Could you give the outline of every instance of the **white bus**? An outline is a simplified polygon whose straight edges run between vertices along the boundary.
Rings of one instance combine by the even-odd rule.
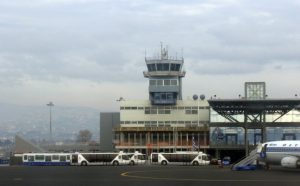
[[[26,153],[22,154],[22,163],[23,165],[34,166],[65,166],[70,165],[70,160],[71,154],[69,153]]]
[[[184,165],[195,165],[193,166],[200,165],[208,165],[210,162],[208,157],[207,154],[203,153],[204,152],[188,151],[181,151],[183,152],[178,151],[180,152],[168,153],[152,153],[150,159],[151,163],[154,164],[169,165],[167,164]]]
[[[121,151],[122,152],[116,153],[75,153],[71,155],[71,165],[79,165],[83,166],[92,165],[115,165],[113,166],[122,165],[127,165],[130,163],[130,159],[129,156]]]
[[[135,153],[125,153],[129,156],[130,160],[130,165],[134,165],[145,164],[146,162],[146,155],[141,153],[137,151],[133,152]]]

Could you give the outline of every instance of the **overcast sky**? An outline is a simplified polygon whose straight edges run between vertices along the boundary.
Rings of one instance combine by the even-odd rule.
[[[194,94],[205,94],[207,98],[215,94],[221,98],[235,98],[244,93],[243,88],[245,81],[265,81],[267,85],[267,94],[273,98],[293,98],[296,93],[300,96],[300,1],[292,0],[262,0],[258,1],[248,0],[201,0],[197,1],[175,0],[69,0],[0,0],[0,102],[27,105],[43,105],[52,100],[56,105],[71,106],[83,106],[96,108],[103,111],[117,110],[118,106],[116,99],[121,96],[127,99],[147,99],[148,83],[141,72],[147,69],[144,60],[146,48],[148,58],[158,54],[161,42],[169,46],[169,53],[174,56],[183,56],[185,60],[184,68],[187,72],[183,82],[183,92],[184,98],[190,97]]]

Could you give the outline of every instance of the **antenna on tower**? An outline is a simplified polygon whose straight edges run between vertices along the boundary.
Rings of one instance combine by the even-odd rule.
[[[160,56],[162,60],[163,58],[163,42],[159,42],[161,43],[161,51]]]
[[[181,48],[181,56],[183,60],[183,48]]]
[[[168,47],[167,45],[164,49],[163,44],[163,42],[161,42],[161,56],[160,54],[161,60],[166,59],[168,59]]]
[[[168,45],[166,45],[165,54],[166,59],[168,59]]]

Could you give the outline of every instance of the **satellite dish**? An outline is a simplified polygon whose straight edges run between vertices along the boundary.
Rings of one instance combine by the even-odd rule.
[[[195,94],[194,96],[193,94],[193,100],[197,100],[198,98],[199,97]]]
[[[201,94],[200,97],[201,100],[204,100],[205,99],[205,95],[203,94]]]

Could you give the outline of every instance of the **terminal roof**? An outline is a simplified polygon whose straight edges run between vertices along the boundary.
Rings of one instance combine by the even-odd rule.
[[[290,111],[294,109],[296,109],[300,110],[300,99],[268,99],[260,100],[238,99],[210,99],[212,100],[208,100],[209,104],[212,108],[214,110],[219,114],[227,118],[229,117],[230,118],[234,120],[234,119],[230,116],[243,114],[244,115],[252,115],[275,114],[280,114],[282,116]]]
[[[215,111],[220,112],[232,113],[233,115],[237,114],[250,113],[256,114],[263,112],[268,114],[276,113],[281,111],[283,112],[287,112],[293,109],[300,109],[300,99],[266,99],[262,100],[232,99],[210,99],[212,100],[208,100],[209,104]]]

